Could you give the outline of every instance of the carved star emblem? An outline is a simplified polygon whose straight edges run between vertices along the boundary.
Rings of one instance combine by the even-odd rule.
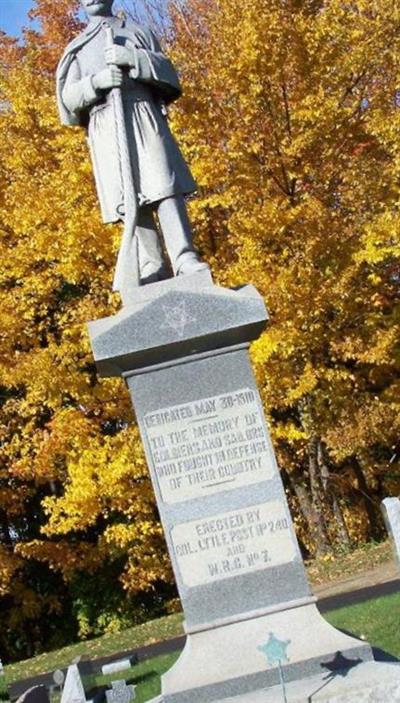
[[[173,306],[167,305],[163,305],[163,308],[165,320],[161,326],[163,329],[172,328],[177,333],[179,337],[183,337],[187,325],[192,322],[196,322],[196,318],[190,315],[187,309],[185,300]]]
[[[283,662],[288,662],[289,658],[287,654],[287,649],[290,643],[291,645],[291,640],[284,641],[280,640],[276,637],[274,633],[269,633],[269,638],[266,644],[257,647],[257,649],[263,653],[266,657],[269,665],[272,666],[275,664],[279,664]]]

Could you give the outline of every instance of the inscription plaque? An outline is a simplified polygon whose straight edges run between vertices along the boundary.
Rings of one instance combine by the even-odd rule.
[[[266,568],[278,566],[293,561],[296,555],[296,549],[290,528],[290,522],[283,502],[273,501],[204,519],[181,524],[170,529],[174,552],[183,581],[189,588]]]
[[[153,465],[163,500],[167,503],[177,503],[260,482],[272,478],[274,471],[274,461],[257,395],[252,389],[244,389],[236,392],[216,396],[158,410],[144,415],[144,424]]]

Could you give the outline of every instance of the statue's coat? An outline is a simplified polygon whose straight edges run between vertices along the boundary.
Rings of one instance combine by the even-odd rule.
[[[137,65],[125,76],[122,91],[130,157],[136,192],[139,205],[154,203],[170,196],[194,192],[196,185],[171,133],[162,110],[162,103],[168,103],[178,98],[181,92],[178,76],[170,61],[164,56],[156,39],[150,31],[132,22],[110,17],[115,43],[129,46],[135,55]],[[91,22],[85,30],[68,45],[57,69],[57,95],[61,120],[64,125],[81,126],[87,129],[97,189],[104,222],[113,222],[120,219],[124,211],[120,148],[110,92],[98,91],[93,86],[92,77],[107,66],[104,54],[106,39],[101,22]]]

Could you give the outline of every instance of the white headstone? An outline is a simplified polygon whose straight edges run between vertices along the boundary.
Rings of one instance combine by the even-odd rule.
[[[85,693],[81,678],[77,664],[72,664],[68,669],[61,699],[61,703],[86,703]]]
[[[64,671],[60,670],[56,670],[53,675],[53,679],[55,683],[58,687],[62,687],[64,683],[65,679]]]
[[[2,661],[0,658],[0,676],[3,676],[4,674],[4,666]]]
[[[119,672],[124,671],[131,668],[131,659],[124,659],[116,661],[103,665],[101,670],[103,675],[106,675]]]
[[[387,498],[382,501],[382,510],[385,521],[393,546],[395,556],[400,566],[400,499],[393,497],[395,498]]]
[[[120,680],[112,682],[112,690],[106,691],[106,695],[107,703],[129,703],[135,699],[136,695],[135,691],[136,687],[132,685],[127,686],[125,680]]]

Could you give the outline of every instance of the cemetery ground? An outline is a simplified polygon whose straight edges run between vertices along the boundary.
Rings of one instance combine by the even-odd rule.
[[[67,667],[75,657],[80,655],[85,659],[95,659],[141,648],[154,643],[171,640],[183,634],[183,614],[178,613],[128,629],[120,633],[110,634],[38,656],[29,660],[6,666],[5,675],[0,681],[0,700],[8,700],[5,686],[21,680]],[[389,541],[378,544],[369,544],[349,552],[313,560],[308,566],[308,575],[313,586],[320,598],[346,591],[359,592],[364,588],[396,577],[396,568],[393,563]],[[394,592],[379,598],[372,597],[352,605],[352,593],[348,593],[346,600],[349,605],[324,612],[324,617],[334,626],[369,641],[373,646],[395,657],[400,658],[400,635],[398,625],[400,614],[400,592],[397,581],[393,581]],[[128,670],[105,676],[100,673],[83,677],[86,691],[105,686],[117,678],[124,678],[127,682],[138,685],[135,703],[143,703],[159,693],[159,679],[162,673],[170,668],[179,656],[179,649],[141,661]],[[57,703],[60,697],[54,694],[51,703]]]

